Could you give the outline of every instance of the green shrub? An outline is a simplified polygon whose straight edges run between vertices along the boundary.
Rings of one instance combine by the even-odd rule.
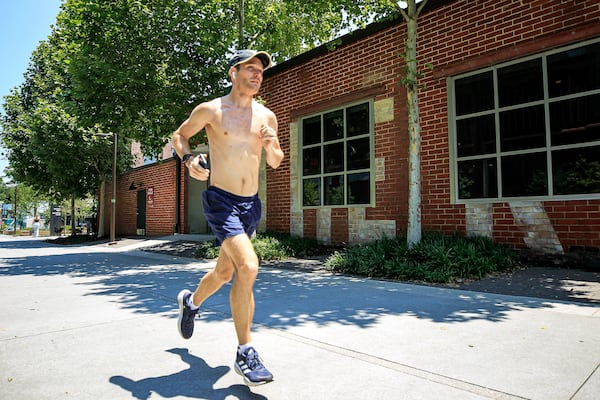
[[[255,250],[259,260],[275,260],[279,259],[286,258],[291,252],[286,246],[284,242],[275,237],[264,235],[257,235],[252,241]]]
[[[213,241],[204,241],[199,244],[195,254],[197,258],[213,259],[218,257],[219,247],[215,246]]]
[[[332,271],[368,277],[429,282],[448,282],[460,279],[480,278],[492,272],[504,270],[512,266],[515,255],[514,251],[483,237],[466,237],[435,234],[425,234],[421,242],[412,249],[408,249],[405,238],[384,238],[365,244],[355,245],[329,253],[324,265]],[[332,248],[322,246],[314,239],[302,238],[280,233],[267,232],[258,234],[252,241],[258,257],[261,261],[283,259],[293,257],[308,257],[322,254]],[[211,242],[202,242],[197,249],[196,256],[200,258],[216,258],[220,249]]]
[[[269,232],[257,234],[252,240],[257,255],[260,261],[269,260],[275,260],[293,257],[308,257],[319,253],[320,249],[319,243],[315,239],[303,238],[281,233]],[[211,240],[210,242],[202,242],[199,246],[196,252],[196,257],[212,259],[218,257],[219,247],[215,246]]]
[[[383,238],[370,243],[352,246],[340,252],[336,252],[326,260],[326,266],[333,271],[364,276],[381,278],[435,282],[447,282],[459,279],[472,278],[480,278],[491,272],[503,270],[513,265],[514,252],[506,247],[495,243],[490,239],[482,237],[471,237],[449,236],[438,234],[426,234],[420,243],[409,250],[405,238]]]

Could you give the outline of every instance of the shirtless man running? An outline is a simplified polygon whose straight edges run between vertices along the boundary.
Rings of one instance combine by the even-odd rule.
[[[180,292],[177,299],[179,306],[178,330],[183,338],[188,339],[193,335],[194,319],[204,301],[235,276],[230,293],[230,305],[239,344],[234,367],[248,385],[258,385],[272,381],[274,377],[263,364],[251,342],[251,327],[254,311],[253,287],[258,271],[258,259],[250,239],[257,227],[261,214],[261,203],[258,197],[259,173],[262,151],[264,147],[267,163],[273,168],[278,168],[284,156],[277,135],[278,124],[274,113],[254,100],[263,80],[263,71],[272,65],[269,53],[250,50],[241,50],[236,52],[229,64],[229,75],[233,87],[228,95],[200,104],[173,134],[174,148],[189,171],[191,177],[203,181],[210,179],[210,186],[203,194],[203,205],[206,218],[221,247],[215,268],[205,275],[193,293],[186,289]],[[192,156],[188,140],[204,128],[207,132],[211,165],[209,170],[203,155]]]

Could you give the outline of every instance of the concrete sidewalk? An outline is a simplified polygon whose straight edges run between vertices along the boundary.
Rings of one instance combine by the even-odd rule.
[[[181,288],[192,288],[212,264],[139,251],[139,242],[112,246],[56,246],[40,240],[0,237],[0,399],[157,399],[161,398],[224,399],[571,399],[597,399],[600,392],[600,307],[593,305],[420,286],[289,269],[263,268],[255,287],[256,309],[253,341],[277,380],[258,388],[247,388],[232,369],[236,341],[228,303],[228,287],[223,288],[206,303],[192,339],[185,341],[177,335],[175,297]]]

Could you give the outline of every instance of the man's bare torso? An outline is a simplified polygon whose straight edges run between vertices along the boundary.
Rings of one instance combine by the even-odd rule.
[[[259,103],[252,101],[252,108],[244,108],[234,105],[226,96],[211,101],[206,104],[212,110],[212,118],[205,126],[209,142],[211,170],[210,184],[234,194],[242,196],[252,196],[258,192],[259,180],[259,171],[261,159],[262,148],[260,128],[264,125],[268,125],[271,112]]]

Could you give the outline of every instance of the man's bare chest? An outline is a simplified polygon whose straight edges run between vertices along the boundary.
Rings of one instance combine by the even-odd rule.
[[[224,137],[232,141],[260,141],[260,130],[264,122],[260,117],[252,114],[230,112],[218,115],[212,127],[216,136]]]

